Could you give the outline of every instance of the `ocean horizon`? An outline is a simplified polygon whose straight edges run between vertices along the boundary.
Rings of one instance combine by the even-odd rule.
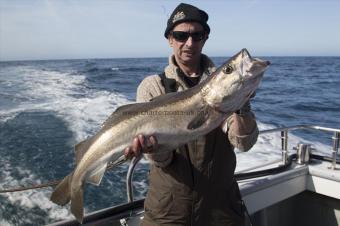
[[[160,59],[164,58],[168,59],[169,56],[148,56],[144,57],[132,56],[130,57],[85,57],[65,58],[49,58],[43,59],[39,58],[35,59],[10,59],[0,60],[0,63],[17,62],[24,62],[43,61],[64,61],[85,60],[108,60],[127,59],[125,60],[132,59]],[[320,58],[328,57],[335,58],[340,57],[340,55],[279,55],[281,54],[275,55],[270,54],[268,55],[255,55],[253,56],[264,58],[269,58],[286,57],[290,57],[305,58],[303,57]],[[208,55],[209,57],[214,58],[226,58],[226,59],[232,56],[232,55],[228,56]]]

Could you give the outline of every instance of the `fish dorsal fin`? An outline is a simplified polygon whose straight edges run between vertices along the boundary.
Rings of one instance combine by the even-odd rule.
[[[202,110],[198,112],[198,113],[190,123],[188,124],[187,129],[192,130],[194,130],[200,127],[206,123],[209,117],[209,110],[207,108],[203,108]]]
[[[87,177],[86,182],[93,184],[98,186],[100,183],[103,177],[107,167],[107,163],[105,164],[103,164],[99,166],[91,172],[91,174]]]
[[[129,115],[131,113],[135,112],[136,104],[136,103],[132,104],[129,104],[121,106],[117,108],[116,109],[104,122],[102,125],[102,128],[105,128],[105,126],[109,126],[119,119],[121,115]]]
[[[76,164],[78,164],[88,149],[90,145],[91,141],[90,143],[90,139],[91,138],[87,139],[83,141],[82,141],[75,146],[75,152],[76,160]]]
[[[115,113],[119,113],[123,111],[127,111],[129,109],[134,105],[136,104],[126,104],[128,105],[124,105],[119,107],[115,110]]]

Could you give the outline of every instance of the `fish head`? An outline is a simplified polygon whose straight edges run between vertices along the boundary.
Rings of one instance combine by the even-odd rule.
[[[241,51],[232,57],[214,72],[212,77],[203,89],[205,92],[204,97],[206,102],[211,106],[225,112],[235,112],[243,106],[255,92],[255,91],[259,85],[265,71],[268,67],[270,63],[269,61],[265,61],[257,58],[252,58],[248,51],[246,49],[242,49]]]

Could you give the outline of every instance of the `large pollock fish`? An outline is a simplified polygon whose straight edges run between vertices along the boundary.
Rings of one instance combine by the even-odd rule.
[[[71,201],[71,211],[78,221],[82,222],[84,214],[83,205],[83,190],[85,183],[99,185],[109,162],[124,159],[124,149],[131,145],[133,138],[139,134],[147,136],[154,135],[158,141],[157,153],[173,150],[177,147],[208,133],[220,125],[224,119],[240,108],[256,90],[269,63],[270,62],[251,57],[246,49],[243,49],[220,67],[204,81],[198,85],[182,92],[166,94],[158,97],[147,103],[138,103],[121,106],[104,122],[103,126],[97,134],[80,143],[75,146],[77,168],[59,183],[52,194],[51,199],[55,204],[64,205]]]

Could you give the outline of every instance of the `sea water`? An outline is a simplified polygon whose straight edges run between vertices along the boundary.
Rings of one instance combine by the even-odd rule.
[[[167,63],[167,58],[141,58],[137,59],[100,59],[0,62],[0,190],[43,183],[65,177],[74,167],[74,145],[97,132],[102,122],[119,106],[135,101],[136,89],[138,85],[145,76],[162,72]],[[310,124],[340,128],[340,57],[262,57],[272,62],[257,92],[256,97],[252,99],[252,108],[255,113],[260,130],[299,124]],[[69,206],[59,207],[48,200],[53,188],[46,188],[20,192],[0,194],[0,225],[40,225],[74,217],[70,214]],[[100,186],[87,185],[85,195],[85,211],[89,212],[114,205],[118,205],[127,201],[125,183],[127,165],[122,165],[111,171],[107,172]],[[248,152],[244,153],[237,151],[237,170],[241,170],[281,158],[279,132],[260,136],[256,145]],[[332,142],[330,134],[296,131],[289,134],[289,151],[298,142],[312,143],[319,153],[329,156]],[[144,160],[136,168],[134,178],[135,198],[141,198],[145,196],[147,189],[148,163]],[[216,65],[221,65],[228,57],[212,58]]]

